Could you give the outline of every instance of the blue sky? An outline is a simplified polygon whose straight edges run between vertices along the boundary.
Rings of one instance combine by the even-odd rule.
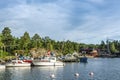
[[[29,32],[30,36],[32,36],[36,33],[37,33],[42,37],[48,36],[52,39],[57,40],[70,40],[72,41],[85,43],[92,44],[99,44],[103,39],[105,42],[106,38],[108,38],[118,40],[120,39],[120,0],[1,0],[0,3],[0,33],[4,28],[5,26],[9,27],[11,30],[13,35],[17,37],[19,37],[23,35],[25,31]]]

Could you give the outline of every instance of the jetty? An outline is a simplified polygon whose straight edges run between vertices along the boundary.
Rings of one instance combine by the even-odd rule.
[[[62,59],[63,62],[80,62],[80,59],[76,59],[78,58],[74,59]]]

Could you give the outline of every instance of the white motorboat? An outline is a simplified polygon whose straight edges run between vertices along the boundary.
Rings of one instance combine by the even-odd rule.
[[[45,57],[45,58],[38,60],[33,60],[32,63],[34,66],[64,66],[64,63],[60,61],[57,61],[56,57]]]
[[[9,63],[6,63],[6,67],[30,67],[31,65],[31,63],[25,62],[24,62],[21,60],[13,60]]]
[[[5,65],[1,65],[0,63],[0,69],[4,69],[5,67]]]

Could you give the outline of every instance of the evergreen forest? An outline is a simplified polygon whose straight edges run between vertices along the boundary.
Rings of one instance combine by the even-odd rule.
[[[24,32],[24,34],[20,37],[16,37],[10,33],[12,32],[10,28],[8,27],[4,27],[4,28],[0,34],[0,57],[13,56],[15,55],[15,53],[26,55],[30,55],[31,51],[35,51],[37,54],[37,52],[41,54],[41,55],[48,51],[52,51],[58,54],[58,55],[62,55],[71,54],[76,51],[77,52],[78,52],[82,49],[91,49],[108,50],[108,47],[112,55],[116,54],[120,54],[120,41],[118,40],[114,40],[106,39],[106,41],[101,41],[101,44],[89,44],[74,42],[69,40],[63,41],[57,41],[52,39],[48,36],[42,37],[36,33],[37,34],[34,34],[31,38],[28,32]],[[79,35],[78,37],[80,37]]]

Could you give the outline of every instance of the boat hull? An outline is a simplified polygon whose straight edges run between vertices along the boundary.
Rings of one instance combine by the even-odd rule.
[[[36,61],[38,62],[34,61],[32,62],[34,66],[64,66],[64,63],[62,62],[46,62]]]
[[[6,67],[30,67],[32,65],[29,63],[8,63],[7,62]]]
[[[0,65],[0,69],[2,69],[6,67],[5,65]]]
[[[87,63],[87,57],[81,57],[80,59],[80,63],[81,62]]]

